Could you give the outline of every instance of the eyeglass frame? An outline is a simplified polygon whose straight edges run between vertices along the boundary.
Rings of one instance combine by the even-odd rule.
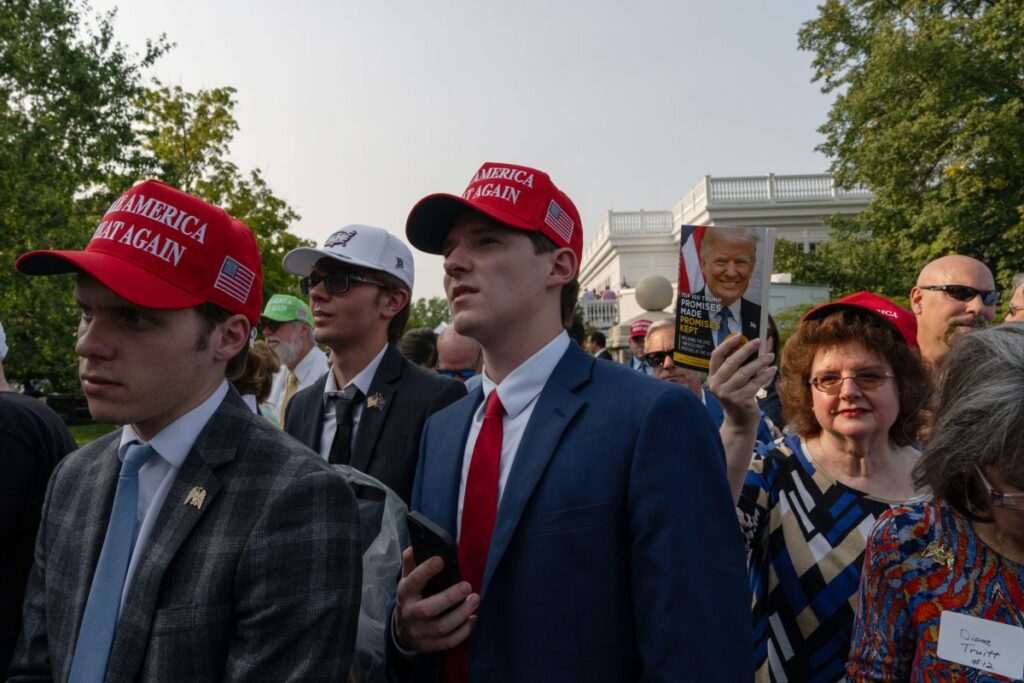
[[[820,385],[821,377],[813,377],[808,380],[808,385],[822,393],[833,396],[837,395],[841,392],[844,381],[851,378],[860,391],[873,391],[883,388],[889,379],[895,379],[896,375],[891,371],[882,372],[883,381],[877,386],[869,388],[862,386],[858,378],[866,374],[874,374],[873,370],[866,372],[859,372],[852,375],[839,375],[835,385],[834,383],[835,390],[831,391],[827,388]]]
[[[673,356],[677,352],[675,348],[658,351],[654,351],[650,353],[645,353],[642,357],[645,362],[652,368],[659,368],[663,367],[665,358]],[[649,357],[659,355],[661,356],[660,362],[656,363]]]
[[[272,333],[276,333],[279,328],[289,323],[299,322],[306,326],[306,323],[297,319],[286,321],[279,321],[264,317],[261,317],[259,321],[259,325],[257,329],[261,331],[265,328],[268,328]]]
[[[435,367],[435,372],[450,379],[454,379],[457,377],[467,380],[471,378],[477,374],[475,368],[445,369],[439,367]]]
[[[1024,305],[1019,306],[1012,303],[1008,303],[1008,315],[1017,315],[1017,313],[1024,310]]]
[[[1001,292],[995,289],[989,290],[980,290],[971,286],[951,284],[953,285],[925,285],[919,286],[920,290],[937,291],[942,292],[954,300],[964,303],[970,302],[976,297],[980,296],[983,305],[988,306],[993,306],[998,302]],[[967,294],[971,294],[965,298],[961,298],[961,294]]]
[[[322,275],[312,273],[300,280],[300,289],[305,296],[309,296],[312,289],[323,282],[326,293],[333,295],[341,295],[350,290],[352,283],[372,285],[385,289],[390,289],[389,285],[382,281],[369,278],[353,273],[341,271]],[[344,279],[345,284],[343,288],[338,289],[330,282],[337,279]]]
[[[999,491],[990,483],[983,473],[980,466],[975,465],[975,469],[988,495],[990,502],[993,507],[1000,507],[1020,511],[1024,511],[1024,492],[1007,493]],[[1007,505],[1006,500],[1020,500],[1020,507],[1013,505]]]

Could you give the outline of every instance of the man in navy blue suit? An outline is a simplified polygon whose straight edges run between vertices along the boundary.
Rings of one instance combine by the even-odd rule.
[[[392,616],[389,664],[398,681],[745,681],[753,678],[749,604],[742,545],[725,473],[722,446],[704,408],[690,392],[612,363],[602,363],[572,344],[563,328],[577,300],[583,228],[575,206],[542,171],[509,164],[484,163],[462,195],[430,195],[413,207],[406,233],[416,248],[444,256],[445,286],[457,332],[477,339],[484,352],[483,386],[429,419],[424,429],[411,506],[442,526],[457,542],[462,581],[434,595],[423,595],[428,581],[442,570],[442,560],[434,556],[417,565],[408,550]]]

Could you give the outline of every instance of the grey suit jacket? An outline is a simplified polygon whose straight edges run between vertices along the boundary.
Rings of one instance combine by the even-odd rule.
[[[395,346],[389,344],[370,385],[368,397],[380,396],[374,408],[364,405],[353,445],[351,466],[375,478],[397,493],[407,504],[410,498],[419,450],[421,432],[427,417],[466,395],[466,389],[462,383],[425,370],[405,359]],[[287,406],[284,429],[312,450],[319,451],[323,422],[323,395],[327,380],[326,373],[316,383],[295,394]]]
[[[354,647],[361,583],[359,529],[354,498],[343,478],[302,446],[252,413],[232,389],[200,434],[169,491],[127,593],[109,659],[106,681],[344,680]],[[76,451],[61,462],[49,483],[24,610],[24,628],[10,673],[10,681],[67,680],[86,600],[105,534],[120,466],[116,453],[120,430]],[[195,486],[206,490],[201,508],[184,502]]]

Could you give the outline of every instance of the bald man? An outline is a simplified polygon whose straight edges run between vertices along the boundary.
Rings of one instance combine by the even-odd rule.
[[[482,349],[479,343],[474,339],[460,334],[455,330],[454,325],[447,325],[439,335],[437,341],[438,358],[436,368],[438,373],[467,384],[467,391],[471,391],[479,385],[480,381],[471,382],[474,378],[478,378],[482,367]]]
[[[962,255],[949,255],[937,259],[927,264],[920,273],[916,285],[910,292],[911,307],[917,319],[919,347],[923,358],[933,370],[940,368],[953,341],[963,334],[986,327],[992,323],[999,294],[995,287],[993,275],[987,266],[974,258]]]

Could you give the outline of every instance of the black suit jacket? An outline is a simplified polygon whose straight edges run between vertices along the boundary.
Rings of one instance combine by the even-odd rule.
[[[380,395],[382,400],[375,408],[364,404],[353,447],[351,466],[375,478],[394,490],[408,505],[411,495],[423,425],[428,416],[466,395],[464,384],[427,371],[408,361],[394,346],[389,344],[370,386],[369,396]],[[319,452],[323,423],[323,394],[327,380],[327,373],[314,384],[296,393],[287,406],[284,430],[313,450]]]
[[[613,359],[609,352],[605,349],[601,349],[601,350],[595,357],[599,359],[608,360],[613,360]]]

